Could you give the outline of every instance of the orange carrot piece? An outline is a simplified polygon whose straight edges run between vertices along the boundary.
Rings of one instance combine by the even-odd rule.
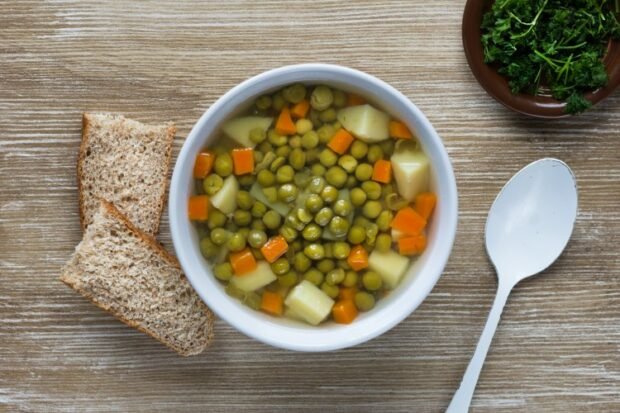
[[[327,145],[331,149],[335,152],[341,155],[347,151],[354,140],[354,137],[346,130],[344,128],[340,128],[333,136]]]
[[[407,206],[399,210],[390,225],[392,228],[402,232],[407,235],[419,235],[425,227],[427,222],[422,216],[411,207]]]
[[[235,175],[242,175],[252,173],[254,170],[254,157],[252,148],[236,148],[238,149],[233,149],[232,154]]]
[[[347,96],[347,101],[346,106],[353,106],[362,105],[368,102],[362,97],[358,95],[353,93],[349,93]]]
[[[230,252],[229,259],[235,275],[240,276],[244,275],[252,271],[257,268],[257,263],[254,256],[250,250],[247,248],[239,252],[231,253]]]
[[[281,112],[278,118],[275,126],[275,130],[278,134],[283,135],[294,135],[296,132],[296,127],[291,117],[291,114],[288,107],[284,107]]]
[[[390,161],[381,159],[375,162],[373,170],[372,179],[375,181],[387,184],[391,182],[391,176],[392,166]]]
[[[288,248],[288,244],[284,237],[279,235],[271,238],[261,247],[261,252],[266,260],[270,263],[272,263],[285,253],[287,252]]]
[[[350,265],[353,270],[358,271],[362,269],[367,268],[369,264],[368,259],[368,253],[361,245],[357,245],[351,249],[350,253],[347,259],[348,264]]]
[[[305,118],[309,110],[310,106],[309,101],[304,99],[296,104],[291,108],[290,112],[293,118],[294,117],[299,119],[301,118]]]
[[[424,192],[416,196],[415,201],[414,208],[424,219],[428,220],[432,214],[434,209],[436,205],[437,198],[435,194],[430,192]]]
[[[418,235],[409,236],[402,238],[398,240],[399,253],[402,255],[416,255],[422,253],[426,247],[427,241],[426,236],[422,233]]]
[[[342,300],[354,300],[354,297],[358,290],[354,287],[342,287],[339,289],[339,293],[338,297]]]
[[[262,295],[261,302],[261,309],[266,312],[270,314],[278,316],[283,314],[283,298],[279,293],[267,291],[264,291]]]
[[[349,324],[357,317],[358,311],[353,301],[354,300],[340,300],[333,305],[332,311],[332,315],[335,322],[342,324]]]
[[[200,179],[204,179],[211,171],[214,163],[215,157],[214,153],[210,151],[206,151],[198,154],[194,165],[193,174],[194,178]]]
[[[405,124],[401,122],[397,121],[390,121],[389,126],[389,135],[394,138],[399,139],[413,139],[413,135]]]
[[[209,205],[209,201],[208,196],[204,195],[200,195],[196,196],[190,196],[188,203],[188,215],[190,220],[195,221],[206,221],[208,218]]]

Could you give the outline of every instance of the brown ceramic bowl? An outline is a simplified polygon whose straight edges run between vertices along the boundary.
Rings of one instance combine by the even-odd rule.
[[[493,66],[485,64],[481,39],[481,25],[484,13],[490,9],[494,0],[468,0],[465,7],[462,26],[463,45],[468,63],[475,77],[488,94],[505,106],[515,111],[531,116],[541,118],[557,118],[569,116],[565,111],[566,104],[549,96],[537,96],[525,94],[511,94],[507,79],[500,75]],[[594,91],[585,95],[594,105],[611,94],[620,83],[620,41],[610,41],[608,50],[604,61],[609,77],[609,81],[606,87]]]

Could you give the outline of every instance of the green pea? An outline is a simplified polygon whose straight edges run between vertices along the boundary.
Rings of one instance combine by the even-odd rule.
[[[272,96],[272,105],[273,109],[279,112],[286,105],[286,101],[280,92],[278,92]]]
[[[314,88],[311,95],[310,100],[310,104],[313,109],[320,111],[326,110],[333,102],[333,96],[332,92],[330,88],[326,86],[321,85]]]
[[[286,224],[297,231],[300,231],[304,229],[305,225],[304,223],[299,220],[294,212],[287,215],[286,220]]]
[[[301,136],[297,135],[295,135],[291,137],[288,142],[290,147],[293,149],[297,149],[301,148]],[[296,123],[298,123],[301,121],[306,121],[306,119],[301,119]],[[311,128],[311,123],[310,126]]]
[[[333,212],[330,208],[326,207],[324,207],[317,212],[314,218],[314,221],[319,225],[324,227],[325,226],[330,222],[333,216]]]
[[[203,238],[200,242],[200,250],[203,256],[208,259],[215,257],[218,254],[219,250],[218,246],[210,239],[208,238]]]
[[[346,155],[341,156],[339,160],[338,161],[338,165],[348,173],[353,173],[355,170],[358,164],[357,160],[352,156],[348,154],[344,154]]]
[[[264,157],[263,153],[256,149],[256,150],[253,151],[253,156],[255,165],[257,165],[261,163],[264,158]]]
[[[379,215],[376,220],[376,222],[380,231],[388,231],[390,227],[390,225],[393,219],[393,214],[391,211],[387,210],[383,210]]]
[[[278,284],[281,286],[286,288],[294,286],[297,283],[298,279],[297,273],[293,271],[290,271],[285,274],[278,276]]]
[[[243,303],[254,310],[259,310],[261,306],[262,300],[261,296],[258,294],[254,292],[248,292],[250,293],[246,293],[243,299]]]
[[[332,122],[332,126],[336,131],[338,130],[343,127],[342,126],[341,123],[337,121],[336,120],[333,124]]]
[[[336,110],[333,108],[328,108],[320,113],[319,118],[322,122],[326,123],[328,122],[332,122],[336,120]]]
[[[296,216],[298,220],[305,224],[309,224],[313,220],[313,216],[311,215],[309,211],[304,208],[297,208],[296,211]]]
[[[355,225],[350,228],[347,238],[351,244],[360,244],[365,241],[366,236],[366,232],[364,228],[356,225]]]
[[[361,184],[361,187],[367,195],[368,199],[373,200],[378,200],[381,196],[381,186],[379,183],[372,181],[366,181]]]
[[[268,210],[264,215],[262,219],[264,221],[263,222],[268,229],[277,229],[281,224],[281,216],[276,212],[272,210]]]
[[[316,264],[316,268],[324,274],[326,274],[335,268],[336,266],[335,262],[331,259],[322,259]]]
[[[246,240],[247,242],[247,238],[249,234],[250,230],[251,229],[247,227],[243,227],[238,230],[238,231]]]
[[[367,271],[362,278],[362,283],[365,289],[369,291],[375,291],[380,289],[383,285],[382,280],[378,273],[371,271]]]
[[[287,225],[280,227],[279,232],[279,234],[283,236],[287,242],[291,243],[292,242],[297,238],[298,234],[298,232],[293,228]]]
[[[264,111],[268,110],[271,106],[272,105],[272,101],[271,97],[267,95],[262,95],[264,96],[261,96],[256,100],[255,105],[259,110]]]
[[[332,90],[333,96],[333,105],[338,108],[341,108],[345,106],[347,100],[346,95],[343,91],[336,89]]]
[[[357,272],[349,270],[350,271],[346,271],[344,280],[342,281],[342,285],[348,288],[356,286],[358,282],[358,276]]]
[[[337,162],[338,161],[338,157],[336,153],[334,153],[331,149],[327,148],[326,148],[320,153],[319,158],[319,160],[322,165],[326,167],[330,167],[334,166]]]
[[[373,201],[371,200],[366,202],[362,208],[362,212],[364,216],[370,219],[374,219],[378,217],[382,210],[381,203],[377,201]]]
[[[257,144],[263,142],[267,138],[267,134],[265,130],[261,128],[252,128],[249,133],[249,137],[250,141]]]
[[[333,252],[334,258],[342,260],[342,259],[346,259],[349,255],[350,253],[350,249],[351,249],[349,244],[345,242],[335,242],[333,246]]]
[[[233,275],[233,270],[231,264],[227,262],[223,263],[221,263],[214,266],[213,268],[213,272],[216,278],[222,281],[227,281],[231,279]]]
[[[366,163],[361,163],[356,167],[355,172],[355,176],[358,180],[363,182],[371,179],[373,172],[373,168],[370,164]]]
[[[297,187],[293,184],[288,183],[283,185],[278,188],[278,199],[283,202],[288,203],[293,201],[297,198],[298,191]]]
[[[334,187],[329,185],[322,189],[320,194],[325,203],[330,203],[330,204],[334,202],[338,199],[339,194],[338,190]]]
[[[352,212],[353,208],[351,202],[347,200],[343,199],[339,199],[334,203],[333,208],[334,213],[342,217],[346,217],[347,216]]]
[[[308,119],[303,119],[303,118],[297,120],[295,125],[297,134],[302,135],[302,136],[307,133],[313,129],[313,125],[311,121]],[[299,139],[300,145],[301,147],[301,136]]]
[[[324,204],[323,200],[319,195],[312,193],[306,198],[305,205],[306,209],[312,213],[316,213],[318,211],[322,208]]]
[[[284,165],[279,168],[278,169],[276,173],[276,181],[281,184],[286,183],[292,182],[294,178],[295,173],[293,169],[290,165]]]
[[[405,199],[401,197],[396,193],[392,193],[385,197],[386,206],[393,211],[397,211],[407,206],[409,202]]]
[[[387,184],[383,185],[382,190],[382,198],[385,199],[390,195],[396,192],[395,191],[393,184],[389,183],[391,184]]]
[[[256,177],[252,174],[245,174],[247,175],[240,176],[236,179],[241,187],[245,187],[246,188],[251,186],[254,184]]]
[[[326,170],[326,169],[323,165],[319,163],[316,163],[312,165],[311,170],[312,175],[316,177],[321,177],[325,174]]]
[[[257,175],[257,183],[263,187],[267,187],[271,186],[275,184],[275,175],[271,171],[267,169],[262,169]]]
[[[281,275],[287,273],[290,269],[290,265],[289,261],[285,258],[280,258],[271,264],[271,268],[273,272],[277,275]]]
[[[265,232],[261,230],[253,229],[248,233],[247,240],[248,243],[251,247],[256,248],[260,248],[265,244],[267,240],[267,236]]]
[[[267,229],[265,225],[262,220],[262,219],[255,218],[252,222],[251,225],[251,229],[257,230],[264,231]]]
[[[357,292],[354,297],[354,301],[357,308],[361,311],[368,311],[375,307],[375,299],[373,295],[367,292]]]
[[[213,207],[209,213],[207,224],[209,228],[209,229],[213,230],[215,228],[224,226],[227,220],[227,218],[225,214],[224,214],[220,211],[214,208]]]
[[[230,283],[228,284],[227,284],[225,288],[225,292],[230,296],[234,298],[239,299],[241,300],[245,298],[246,294],[244,291],[236,287],[235,286],[234,284]]]
[[[323,190],[325,187],[326,183],[324,178],[320,176],[316,176],[319,174],[314,174],[314,170],[313,173],[315,176],[310,182],[309,186],[308,187],[309,192],[315,194],[320,194]]]
[[[326,282],[331,285],[337,285],[341,283],[342,283],[345,278],[345,272],[342,268],[337,268],[330,271],[329,272],[326,277]]]
[[[238,231],[239,227],[231,220],[229,220],[225,226],[225,229],[230,232],[234,232]]]
[[[251,211],[252,216],[256,218],[262,218],[262,217],[267,211],[267,207],[262,202],[256,201],[255,201],[252,206]]]
[[[226,177],[232,174],[233,170],[233,163],[232,158],[229,153],[224,153],[217,156],[214,165],[214,169],[217,174],[222,177]]]
[[[318,128],[317,133],[319,138],[319,142],[323,144],[327,144],[331,139],[337,130],[331,125],[327,124],[325,124]]]
[[[319,142],[319,138],[318,133],[313,130],[311,130],[305,133],[304,133],[301,139],[301,144],[303,148],[307,149],[311,149],[316,148]]]
[[[239,209],[233,212],[233,222],[237,225],[241,227],[250,225],[251,221],[252,221],[252,217],[249,211]]]
[[[236,197],[237,206],[242,209],[245,210],[249,210],[252,208],[254,201],[251,195],[246,191],[238,191]]]
[[[383,152],[384,156],[389,157],[393,154],[395,145],[395,141],[392,139],[388,139],[383,141],[379,144]]]
[[[311,109],[308,114],[308,118],[312,123],[315,128],[319,128],[323,123],[320,119],[320,112],[313,109]]]
[[[273,160],[274,161],[270,164],[269,168],[271,172],[276,172],[279,168],[285,164],[286,160],[286,158],[282,156],[280,156]]]
[[[223,245],[227,242],[230,237],[230,233],[226,230],[222,228],[215,228],[212,232],[211,230],[210,238],[213,243],[218,246],[222,246]]]
[[[356,139],[352,144],[350,148],[350,153],[355,159],[360,160],[364,158],[368,152],[368,146],[365,142]]]
[[[331,166],[327,171],[325,175],[325,179],[329,184],[334,186],[337,188],[342,188],[346,182],[348,176],[346,172],[341,167],[337,166]]]
[[[264,260],[264,257],[260,249],[252,248],[251,251],[256,260]]]
[[[298,148],[292,150],[289,156],[289,163],[292,168],[296,170],[300,170],[304,168],[306,163],[306,156],[305,152]]]
[[[268,142],[266,141],[264,141],[257,146],[258,150],[262,152],[262,153],[266,155],[267,154],[274,151],[274,149],[272,145]]]
[[[342,237],[347,234],[349,227],[349,222],[345,218],[338,216],[334,216],[331,220],[329,224],[329,230],[337,237]]]
[[[386,252],[390,250],[392,244],[392,240],[390,235],[385,233],[382,233],[377,236],[375,243],[375,249],[380,252]]]
[[[292,150],[293,149],[289,146],[279,146],[275,151],[275,155],[278,157],[288,158]]]
[[[384,154],[382,148],[377,144],[373,144],[369,146],[369,147],[367,155],[367,160],[368,158],[369,163],[373,164],[384,157]]]
[[[305,170],[300,172],[295,173],[294,179],[294,183],[299,187],[303,189],[307,187],[310,182],[312,178],[309,173]]]
[[[294,253],[302,251],[303,247],[302,241],[298,239],[293,241],[289,244],[289,250],[292,252],[290,253]]]
[[[295,253],[293,260],[293,266],[296,271],[301,272],[305,272],[311,267],[312,263],[311,261],[302,251]]]
[[[306,88],[302,83],[298,83],[285,87],[282,91],[282,95],[285,100],[293,104],[298,103],[304,99],[306,95]]]
[[[287,139],[286,136],[281,135],[276,132],[275,130],[271,129],[267,132],[267,136],[268,142],[277,147],[279,147],[283,146],[287,143]]]
[[[304,248],[304,254],[309,258],[312,260],[319,260],[323,258],[325,254],[325,250],[323,246],[323,245],[315,243],[311,243]]]
[[[360,188],[353,188],[350,192],[350,200],[353,206],[358,207],[362,205],[366,202],[367,196],[365,192]]]
[[[321,285],[323,283],[324,279],[324,275],[318,269],[312,268],[311,267],[304,275],[304,279],[308,281],[317,286]]]
[[[345,187],[349,189],[351,189],[357,186],[358,184],[358,182],[354,175],[349,175],[346,182]]]
[[[207,195],[212,196],[216,194],[223,186],[224,181],[223,178],[216,174],[209,174],[203,181],[203,190]]]
[[[278,192],[276,188],[277,187],[270,186],[272,187],[266,187],[262,188],[262,191],[265,197],[269,203],[273,203],[277,202],[278,198]]]
[[[246,245],[246,241],[245,237],[241,234],[237,232],[237,233],[232,234],[228,240],[226,245],[229,250],[235,252],[236,252],[240,251],[244,249]]]
[[[330,285],[329,283],[325,282],[321,285],[321,290],[327,295],[331,298],[333,299],[337,298],[339,293],[339,289],[338,287],[334,285]]]
[[[328,258],[333,258],[333,243],[329,242],[331,243],[325,243],[324,245],[325,253],[325,257]]]

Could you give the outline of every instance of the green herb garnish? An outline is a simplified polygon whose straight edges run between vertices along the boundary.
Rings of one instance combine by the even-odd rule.
[[[602,61],[610,39],[620,39],[620,24],[616,15],[620,10],[620,0],[497,0],[484,16],[481,28],[485,62],[497,64],[499,73],[508,77],[512,93],[541,94],[541,86],[547,87],[553,97],[567,103],[566,112],[577,113],[585,110],[592,105],[582,94],[607,85],[608,76]]]

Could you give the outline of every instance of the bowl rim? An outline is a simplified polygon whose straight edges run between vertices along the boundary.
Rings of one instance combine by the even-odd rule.
[[[521,93],[517,94],[512,93],[505,77],[497,73],[496,69],[484,62],[482,45],[480,41],[481,35],[480,27],[485,11],[494,0],[467,0],[464,10],[462,21],[462,39],[465,56],[472,73],[478,82],[489,95],[506,107],[512,110],[532,117],[544,119],[556,119],[568,117],[574,115],[565,112],[566,103],[555,99],[551,97],[530,95]],[[606,86],[585,94],[586,98],[591,101],[593,106],[612,94],[615,89],[620,85],[620,40],[610,40],[608,51],[604,60],[608,74],[609,80]]]
[[[343,66],[318,63],[310,63],[280,67],[264,72],[242,82],[228,91],[204,112],[185,140],[176,161],[171,181],[168,205],[171,236],[178,259],[189,281],[203,301],[221,318],[242,333],[261,342],[284,349],[315,352],[335,350],[353,346],[377,337],[393,327],[413,312],[429,294],[441,275],[449,258],[455,238],[458,220],[458,198],[455,178],[451,162],[441,139],[424,114],[410,101],[393,87],[369,74]],[[420,142],[432,162],[434,176],[441,181],[440,196],[436,214],[442,217],[431,222],[437,229],[430,235],[427,250],[410,268],[407,275],[411,281],[395,290],[385,302],[381,300],[373,311],[364,314],[364,318],[348,325],[302,326],[298,323],[276,320],[257,311],[247,308],[225,294],[211,273],[198,249],[193,226],[187,218],[187,196],[191,191],[191,166],[196,152],[205,146],[222,121],[228,118],[241,105],[261,94],[297,81],[311,83],[327,82],[339,86],[345,83],[349,89],[363,90],[362,94],[370,94],[369,90],[383,92],[382,99],[407,114],[402,120],[415,130],[423,130],[424,134]],[[441,231],[441,243],[432,235]]]

